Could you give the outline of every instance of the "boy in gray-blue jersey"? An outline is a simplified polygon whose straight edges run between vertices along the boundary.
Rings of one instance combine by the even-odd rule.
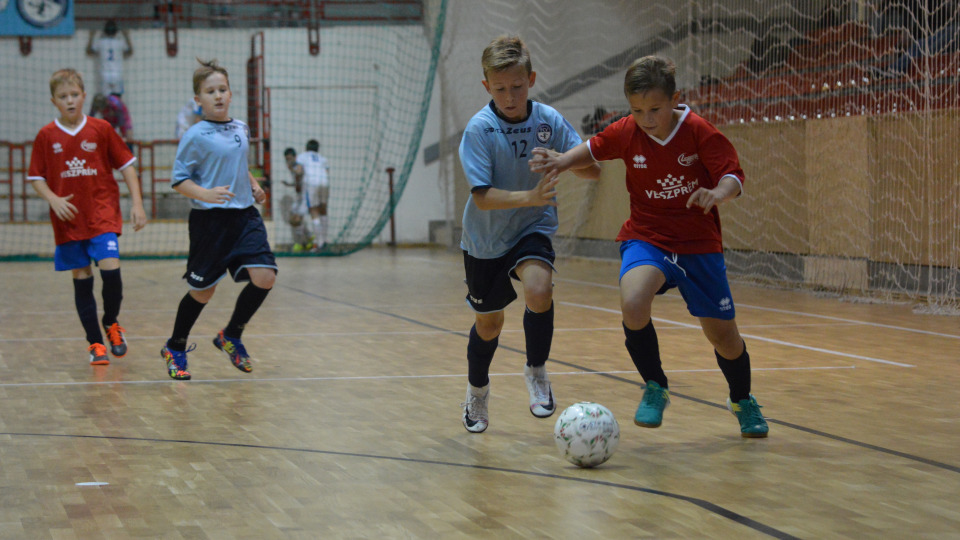
[[[193,77],[195,100],[202,110],[203,119],[189,129],[179,143],[173,171],[172,185],[176,191],[191,199],[192,208],[189,218],[190,249],[185,277],[190,289],[180,302],[172,335],[160,352],[171,378],[182,380],[191,378],[187,365],[187,353],[196,346],[186,349],[189,333],[204,307],[213,296],[218,282],[229,271],[235,281],[249,281],[238,297],[229,323],[213,340],[214,346],[225,352],[233,365],[244,372],[252,371],[251,359],[240,339],[243,329],[258,309],[275,283],[277,267],[262,219],[254,204],[265,201],[265,193],[247,169],[249,130],[246,124],[229,116],[229,106],[232,98],[227,71],[214,61],[201,62],[201,67],[196,70]]]
[[[510,278],[519,280],[523,286],[526,306],[523,323],[526,341],[527,360],[524,371],[532,415],[543,418],[552,415],[556,406],[545,366],[551,347],[553,331],[552,279],[554,256],[551,239],[558,226],[555,195],[556,179],[547,180],[530,171],[528,162],[535,147],[542,147],[558,154],[581,144],[581,139],[569,123],[553,108],[527,99],[536,77],[532,69],[529,52],[520,37],[502,36],[493,40],[484,50],[482,60],[484,76],[483,85],[492,98],[491,102],[472,118],[465,129],[459,152],[464,171],[471,188],[463,218],[463,235],[461,240],[468,291],[467,301],[475,312],[476,321],[471,329],[467,348],[468,386],[462,420],[467,431],[479,433],[488,427],[489,369],[504,322],[503,310],[517,297]],[[600,167],[595,163],[572,172],[579,177],[599,179]]]

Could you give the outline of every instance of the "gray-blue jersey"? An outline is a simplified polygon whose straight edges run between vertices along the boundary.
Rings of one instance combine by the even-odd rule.
[[[533,147],[546,147],[562,153],[580,144],[582,140],[573,127],[552,107],[528,100],[528,118],[522,122],[512,123],[498,116],[492,101],[468,122],[459,149],[460,159],[472,192],[477,188],[491,187],[509,191],[520,191],[533,189],[542,178],[542,174],[530,172],[528,164]],[[551,238],[558,228],[557,208],[553,206],[526,207],[512,209],[480,210],[475,204],[471,193],[464,210],[461,246],[470,256],[483,259],[496,258],[505,254],[523,237],[532,233],[541,233]]]
[[[191,198],[192,207],[198,209],[225,208],[243,209],[251,206],[255,203],[249,178],[248,160],[249,144],[249,128],[243,121],[233,119],[226,122],[218,122],[203,120],[189,128],[179,143],[172,173],[171,184],[175,186],[188,179],[208,190],[218,186],[226,186],[235,196],[228,202],[221,204],[211,204]]]

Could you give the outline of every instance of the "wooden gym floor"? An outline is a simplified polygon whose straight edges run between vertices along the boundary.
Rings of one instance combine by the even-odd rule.
[[[661,429],[638,428],[631,420],[643,387],[623,347],[614,261],[560,260],[556,284],[556,331],[549,369],[560,408],[577,401],[596,401],[612,409],[622,427],[619,450],[600,468],[581,471],[560,458],[551,436],[556,416],[540,420],[529,414],[523,377],[522,301],[512,304],[492,368],[491,427],[483,434],[466,433],[459,420],[466,387],[466,336],[473,317],[463,300],[461,255],[443,250],[374,248],[343,258],[284,258],[276,287],[247,329],[243,340],[256,360],[253,374],[239,373],[209,341],[228,318],[240,286],[224,280],[193,331],[192,381],[170,381],[159,355],[183,293],[183,260],[123,261],[125,297],[120,323],[128,329],[129,354],[105,367],[89,367],[68,273],[54,273],[51,262],[2,264],[0,291],[0,538],[498,538],[960,538],[960,346],[960,323],[953,317],[914,315],[909,306],[845,303],[800,292],[733,286],[738,318],[753,358],[753,390],[771,424],[769,439],[742,440],[735,419],[725,408],[726,387],[706,340],[676,293],[659,298],[653,309],[673,398]]]

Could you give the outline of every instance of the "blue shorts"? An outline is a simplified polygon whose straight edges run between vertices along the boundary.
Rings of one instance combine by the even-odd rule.
[[[545,262],[554,270],[555,255],[550,238],[540,233],[533,233],[521,238],[515,246],[505,255],[492,259],[481,259],[473,257],[464,251],[464,263],[468,292],[466,300],[476,313],[490,313],[500,311],[518,297],[510,278],[520,280],[515,270],[523,260],[536,259]]]
[[[662,294],[672,288],[676,287],[686,302],[689,313],[694,316],[731,320],[735,319],[735,309],[726,275],[723,253],[693,254],[681,255],[673,254],[649,243],[638,240],[628,240],[621,243],[620,249],[621,257],[620,280],[630,269],[640,266],[655,266],[665,275],[666,282],[657,294]]]
[[[119,258],[118,237],[114,232],[102,234],[88,240],[72,241],[56,246],[54,255],[55,271],[61,271],[78,269],[88,267],[92,260],[97,262],[109,258]]]
[[[269,244],[264,223],[257,209],[252,206],[244,209],[226,209],[190,210],[189,221],[190,251],[184,276],[190,288],[197,290],[207,289],[215,285],[229,272],[235,281],[249,281],[248,267],[262,267],[277,270],[275,258]]]

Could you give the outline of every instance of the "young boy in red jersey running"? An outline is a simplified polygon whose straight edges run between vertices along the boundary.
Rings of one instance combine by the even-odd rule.
[[[129,191],[131,202],[131,216],[135,232],[146,225],[146,215],[142,203],[140,182],[133,164],[136,159],[108,122],[82,114],[85,95],[82,77],[74,69],[63,69],[54,73],[50,80],[51,99],[61,116],[41,129],[33,143],[28,178],[36,192],[48,202],[56,245],[54,259],[56,271],[72,270],[76,307],[87,337],[90,363],[94,365],[110,364],[97,318],[97,306],[93,291],[92,259],[98,265],[103,282],[102,291],[104,313],[101,321],[109,339],[112,354],[119,358],[127,353],[124,330],[117,321],[122,299],[122,284],[119,259],[118,237],[122,231],[119,187],[113,175],[114,168],[120,170]]]
[[[649,55],[634,62],[627,71],[623,88],[632,114],[612,124],[596,136],[559,156],[535,149],[530,169],[549,179],[563,171],[597,161],[622,159],[627,166],[626,183],[630,198],[631,214],[616,239],[621,242],[620,292],[626,348],[647,386],[635,415],[636,425],[658,428],[669,399],[668,382],[661,365],[658,340],[651,318],[653,298],[676,286],[714,348],[717,362],[729,385],[728,409],[739,419],[742,437],[766,437],[769,429],[750,390],[750,359],[735,321],[735,310],[727,280],[722,246],[718,205],[740,195],[744,176],[734,147],[717,129],[680,102],[672,62]]]

